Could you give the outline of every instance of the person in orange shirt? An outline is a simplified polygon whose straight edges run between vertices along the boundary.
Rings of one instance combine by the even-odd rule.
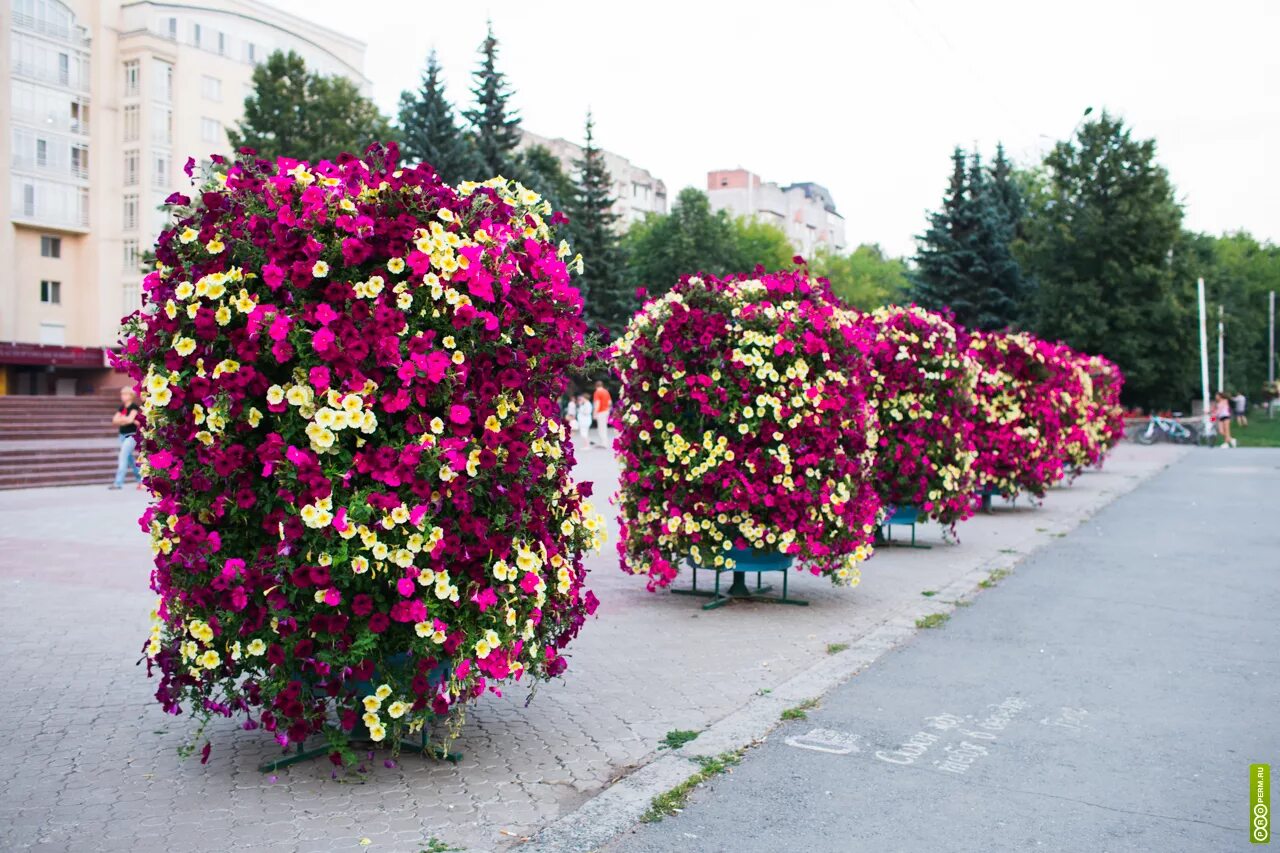
[[[596,381],[593,397],[595,417],[598,428],[601,445],[607,449],[612,447],[608,429],[608,420],[612,405],[612,397],[602,381]]]

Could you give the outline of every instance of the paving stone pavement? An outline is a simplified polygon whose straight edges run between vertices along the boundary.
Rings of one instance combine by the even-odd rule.
[[[2,850],[129,851],[420,851],[434,839],[473,851],[506,850],[653,758],[662,736],[671,729],[703,729],[823,658],[828,645],[864,637],[904,608],[977,567],[1011,562],[1067,530],[1186,451],[1180,448],[1120,446],[1101,472],[1086,472],[1069,488],[1054,489],[1039,508],[1022,501],[961,525],[959,544],[947,544],[937,527],[925,527],[921,537],[933,550],[885,549],[864,566],[862,586],[848,591],[806,575],[792,575],[791,592],[812,603],[804,608],[741,603],[704,613],[697,598],[645,592],[643,581],[620,573],[613,549],[616,526],[604,553],[591,559],[591,584],[603,605],[571,648],[567,677],[539,687],[531,702],[524,684],[474,703],[455,747],[465,755],[457,766],[404,754],[396,767],[377,767],[362,784],[333,778],[324,759],[263,776],[256,766],[280,752],[271,739],[221,720],[210,726],[213,753],[207,765],[177,755],[190,733],[187,719],[163,714],[138,659],[148,631],[150,553],[135,520],[145,504],[142,493],[93,486],[0,492],[0,704],[11,723],[0,747],[0,845]],[[617,484],[610,454],[596,448],[583,452],[578,477],[595,481],[599,505]]]

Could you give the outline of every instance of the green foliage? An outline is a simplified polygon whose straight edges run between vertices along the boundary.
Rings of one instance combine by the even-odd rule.
[[[516,174],[517,179],[526,186],[536,191],[551,203],[553,208],[560,211],[568,211],[576,192],[576,186],[572,178],[565,173],[559,159],[546,146],[534,145],[521,152]],[[560,234],[576,248],[577,241],[572,222],[569,227],[560,229]]]
[[[850,644],[841,642],[829,643],[826,647],[826,653],[829,655],[834,655],[844,651],[850,648]]]
[[[462,131],[455,118],[452,106],[447,98],[436,51],[431,50],[422,77],[420,88],[415,92],[403,91],[400,97],[399,120],[402,136],[402,151],[407,162],[425,162],[430,164],[445,182],[455,185],[464,180],[476,178],[479,166],[473,139]]]
[[[313,161],[332,159],[344,151],[362,155],[370,144],[393,139],[392,127],[370,100],[362,96],[354,83],[342,76],[325,76],[308,70],[302,57],[294,52],[275,51],[253,71],[253,93],[245,99],[244,116],[236,128],[227,131],[232,147],[251,147],[263,158],[272,159],[282,156]]]
[[[1155,141],[1133,139],[1122,121],[1105,114],[1083,125],[1075,139],[1058,143],[1044,161],[1042,196],[1032,201],[1024,258],[1038,281],[1036,332],[1049,339],[1061,339],[1080,351],[1100,353],[1117,362],[1125,372],[1124,400],[1149,406],[1182,406],[1192,395],[1194,376],[1185,354],[1196,351],[1193,268],[1208,252],[1180,238],[1182,213],[1165,169],[1155,162]]]
[[[716,275],[752,271],[758,266],[774,271],[791,267],[795,252],[785,234],[773,224],[744,217],[732,218],[726,210],[713,211],[705,192],[690,187],[682,189],[668,215],[651,215],[632,225],[623,242],[628,260],[626,278],[631,287],[644,287],[653,295],[665,294],[683,275],[701,273]]]
[[[471,125],[483,177],[477,179],[483,180],[496,175],[514,175],[518,166],[516,148],[520,140],[520,117],[508,105],[513,93],[503,73],[497,70],[498,43],[490,24],[479,51],[482,59],[474,75],[474,86],[471,91],[476,100],[475,107],[464,113]]]
[[[785,233],[775,225],[755,218],[739,217],[733,221],[734,239],[736,256],[732,262],[733,271],[749,272],[759,266],[770,272],[791,267],[796,253]]]
[[[685,744],[694,740],[699,736],[700,732],[693,730],[673,730],[668,732],[660,742],[659,749],[677,749],[681,747]]]
[[[613,337],[621,334],[636,307],[634,289],[626,281],[622,251],[616,228],[617,215],[613,211],[614,199],[610,192],[612,181],[601,150],[595,145],[593,117],[588,112],[585,128],[585,142],[582,159],[575,163],[578,173],[578,180],[569,207],[569,214],[577,241],[573,248],[583,256],[584,272],[579,278],[578,285],[583,292],[585,316],[590,326],[604,326]]]
[[[958,322],[968,327],[987,330],[1016,326],[1023,318],[1027,286],[1018,260],[1013,256],[1012,245],[1020,229],[1024,206],[1019,185],[1000,145],[991,170],[984,169],[979,153],[968,154],[961,148],[954,149],[952,174],[941,208],[930,215],[930,227],[920,238],[912,289],[913,300],[932,310],[950,309]]]
[[[781,714],[781,719],[785,721],[806,719],[809,711],[817,707],[819,701],[815,698],[811,698],[803,702],[798,706],[784,710]]]
[[[810,261],[810,268],[815,274],[826,278],[830,281],[834,293],[848,304],[863,310],[869,310],[899,301],[908,292],[910,285],[905,262],[901,259],[886,256],[880,247],[874,244],[862,244],[849,254],[839,254],[824,248],[819,250]]]
[[[940,627],[946,624],[951,615],[944,613],[934,613],[917,619],[915,624],[918,629],[931,629]]]
[[[700,770],[672,789],[654,797],[649,808],[641,817],[641,821],[647,823],[660,822],[664,817],[676,815],[683,809],[694,789],[703,782],[717,775],[725,772],[741,761],[741,751],[730,751],[714,757],[699,757]]]
[[[733,246],[734,226],[726,211],[712,212],[706,193],[691,187],[681,190],[668,215],[652,214],[632,225],[624,239],[624,245],[628,258],[628,277],[632,286],[645,287],[651,295],[661,295],[671,288],[682,275],[700,272],[716,275],[732,272],[738,258]]]
[[[1260,243],[1248,233],[1236,232],[1217,238],[1194,235],[1198,244],[1207,245],[1211,262],[1203,272],[1209,309],[1211,358],[1216,357],[1216,314],[1218,305],[1222,305],[1225,337],[1225,385],[1228,390],[1242,392],[1253,401],[1264,400],[1267,377],[1268,293],[1272,290],[1280,291],[1280,248],[1268,243]],[[1184,234],[1184,241],[1192,238]]]

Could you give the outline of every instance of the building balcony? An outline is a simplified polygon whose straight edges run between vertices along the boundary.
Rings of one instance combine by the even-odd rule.
[[[86,29],[77,25],[44,19],[34,16],[14,11],[12,17],[12,26],[16,29],[24,30],[86,50],[90,44]]]
[[[50,67],[30,62],[14,61],[11,66],[13,76],[68,89],[80,94],[89,95],[89,90],[88,80],[82,75],[67,68]]]
[[[61,180],[70,180],[80,182],[87,182],[89,178],[88,166],[72,164],[66,162],[40,161],[34,157],[15,154],[11,159],[13,171]]]

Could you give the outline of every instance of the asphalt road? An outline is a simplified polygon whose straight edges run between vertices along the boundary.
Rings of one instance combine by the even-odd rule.
[[[682,814],[634,829],[606,848],[617,853],[660,851],[1087,851],[1248,851],[1247,775],[1250,763],[1280,764],[1280,450],[1197,451],[1037,554],[938,629],[927,630],[824,698],[806,719],[785,723],[731,772],[699,788]]]

